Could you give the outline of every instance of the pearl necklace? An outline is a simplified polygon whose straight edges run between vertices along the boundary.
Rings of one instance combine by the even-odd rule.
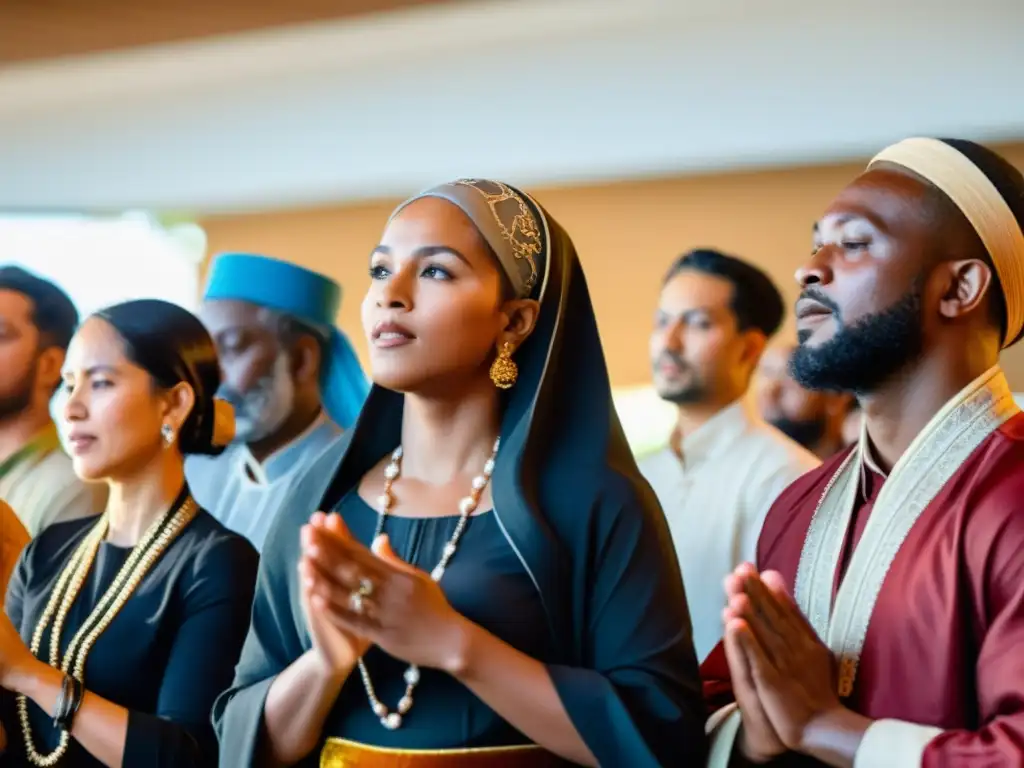
[[[461,499],[459,505],[460,517],[448,542],[443,549],[440,560],[431,573],[432,580],[436,583],[440,581],[450,560],[454,555],[469,518],[476,509],[480,498],[490,479],[495,467],[495,460],[500,444],[500,438],[495,442],[490,456],[485,463],[483,473],[473,479],[471,494]],[[414,690],[420,679],[420,671],[416,665],[409,665],[404,674],[406,689],[394,712],[389,711],[388,707],[378,698],[364,662],[361,657],[358,662],[359,671],[373,712],[379,717],[382,725],[391,731],[401,727],[403,718],[412,709]],[[394,502],[392,491],[393,483],[399,478],[401,470],[402,448],[398,447],[391,456],[391,461],[385,470],[385,488],[378,500],[378,510],[379,516],[374,535],[374,540],[382,534],[385,521]]]
[[[171,509],[149,526],[106,591],[72,638],[61,662],[59,648],[63,627],[72,606],[83,586],[108,528],[108,517],[104,514],[75,550],[52,592],[32,637],[30,649],[34,656],[39,657],[44,633],[51,620],[53,624],[50,635],[49,664],[83,683],[86,660],[93,645],[114,619],[153,565],[178,535],[198,515],[199,507],[190,496],[182,504]],[[17,707],[28,759],[35,766],[47,767],[56,765],[68,750],[70,734],[62,730],[56,750],[48,754],[38,753],[32,736],[26,696],[18,694]]]

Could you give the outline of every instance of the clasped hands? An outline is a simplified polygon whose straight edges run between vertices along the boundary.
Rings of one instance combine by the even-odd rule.
[[[736,701],[743,716],[739,746],[745,758],[754,763],[766,762],[788,750],[814,754],[815,728],[845,711],[838,698],[834,657],[801,613],[778,572],[768,571],[759,574],[751,564],[743,564],[725,579],[727,606],[723,612],[724,646]]]
[[[302,597],[314,645],[332,668],[350,668],[370,645],[377,645],[389,654],[410,664],[441,669],[455,674],[462,660],[468,622],[451,607],[439,585],[425,572],[405,562],[394,552],[386,535],[379,536],[369,549],[354,538],[338,514],[317,512],[302,529],[299,571]]]

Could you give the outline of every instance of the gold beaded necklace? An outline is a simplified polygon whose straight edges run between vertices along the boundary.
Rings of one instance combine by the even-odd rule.
[[[200,508],[189,495],[180,505],[171,509],[148,528],[100,600],[90,613],[70,642],[62,660],[59,651],[61,634],[70,609],[82,588],[109,527],[108,517],[104,513],[78,546],[60,576],[34,631],[30,648],[38,659],[44,633],[52,618],[53,625],[50,637],[49,665],[73,676],[83,685],[86,659],[98,637],[105,631],[150,569],[171,543],[196,516]],[[56,750],[46,755],[37,752],[32,736],[26,696],[18,694],[17,706],[28,758],[33,765],[45,768],[56,765],[67,751],[70,739],[68,731],[62,732]]]

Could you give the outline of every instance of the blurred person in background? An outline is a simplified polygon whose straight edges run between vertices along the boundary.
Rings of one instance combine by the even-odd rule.
[[[31,538],[11,507],[4,501],[0,499],[0,608],[2,610],[10,577],[21,552]]]
[[[793,343],[772,345],[763,355],[758,370],[757,400],[761,416],[770,424],[823,460],[831,457],[850,444],[845,438],[844,429],[855,400],[849,393],[808,390],[795,381],[789,370],[789,360],[795,348]]]
[[[677,422],[668,445],[640,458],[639,467],[657,494],[668,520],[687,589],[698,657],[703,658],[721,638],[722,579],[742,562],[752,557],[767,509],[787,485],[817,464],[817,458],[762,420],[746,399],[751,380],[769,338],[776,332],[784,316],[782,297],[768,276],[751,264],[717,251],[702,248],[681,256],[669,269],[663,282],[650,343],[655,389],[663,399],[677,406]]]
[[[638,471],[614,412],[606,364],[584,275],[570,237],[530,197],[498,181],[462,180],[430,189],[396,208],[368,262],[372,279],[362,307],[374,384],[357,427],[313,466],[274,526],[265,546],[250,633],[233,687],[218,700],[214,713],[226,766],[264,765],[542,768],[570,763],[634,768],[701,765],[705,755],[704,714],[682,583],[661,509]]]
[[[237,431],[234,443],[219,457],[191,457],[186,465],[189,481],[197,500],[229,528],[246,536],[260,550],[272,521],[289,496],[295,480],[312,461],[354,423],[370,386],[347,337],[334,325],[341,298],[340,286],[329,278],[293,264],[263,256],[230,253],[214,258],[199,314],[216,342],[225,380],[220,395],[235,407]]]
[[[796,309],[799,344],[790,368],[804,387],[855,392],[865,415],[860,442],[794,483],[775,503],[764,525],[755,564],[742,564],[726,581],[725,639],[704,663],[708,703],[719,707],[708,725],[714,741],[711,767],[748,765],[901,768],[909,766],[972,768],[1024,765],[1024,418],[999,364],[1000,353],[1024,337],[1024,177],[1006,160],[983,146],[964,140],[916,138],[887,147],[835,198],[814,227],[812,255],[797,274],[802,290]]]
[[[106,496],[105,485],[83,483],[74,473],[71,460],[63,450],[57,429],[50,415],[50,402],[60,383],[60,373],[68,345],[78,323],[78,313],[69,297],[54,284],[16,266],[0,266],[0,498],[11,506],[30,536],[35,536],[52,523],[92,515],[103,508]]]
[[[852,446],[860,440],[860,435],[862,427],[863,413],[858,402],[854,399],[843,421],[841,435],[844,447]]]
[[[91,517],[50,525],[25,548],[9,583],[5,615],[0,615],[0,686],[6,694],[0,716],[8,740],[1,763],[12,768],[57,764],[74,768],[204,768],[217,762],[217,742],[208,716],[216,695],[229,685],[246,632],[259,556],[245,539],[227,530],[194,502],[184,478],[184,455],[217,453],[232,438],[231,406],[213,399],[221,379],[214,344],[198,318],[177,305],[155,300],[139,300],[112,306],[88,318],[72,339],[63,368],[65,399],[62,420],[77,475],[108,484],[110,502]]]

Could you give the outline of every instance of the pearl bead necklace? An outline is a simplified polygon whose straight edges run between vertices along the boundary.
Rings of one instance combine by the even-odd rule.
[[[454,555],[469,518],[476,509],[482,494],[489,482],[495,466],[495,460],[500,444],[500,438],[495,442],[490,456],[485,463],[483,473],[473,479],[471,493],[459,502],[460,517],[448,542],[443,549],[441,559],[431,573],[432,580],[436,583],[440,581],[450,560]],[[384,727],[392,731],[401,727],[403,718],[413,707],[413,692],[420,679],[420,671],[416,665],[409,665],[404,674],[406,689],[395,710],[393,713],[377,696],[365,664],[360,657],[358,666],[371,708]],[[401,469],[402,448],[398,447],[391,456],[391,461],[385,470],[385,486],[383,494],[378,498],[378,518],[374,539],[382,534],[385,521],[394,502],[392,491],[393,483],[399,478]]]

